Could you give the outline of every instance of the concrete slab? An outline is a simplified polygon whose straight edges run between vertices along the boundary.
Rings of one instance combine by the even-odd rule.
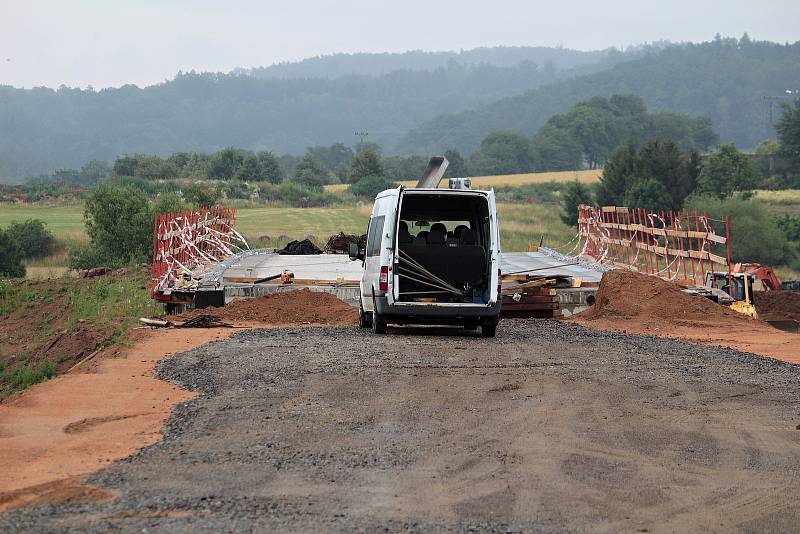
[[[558,275],[579,277],[586,282],[599,282],[603,272],[580,265],[576,265],[564,267],[554,267],[577,260],[577,258],[566,257],[560,258],[549,255],[542,252],[513,252],[501,254],[501,270],[504,274],[532,269],[542,269],[530,274],[543,275]]]

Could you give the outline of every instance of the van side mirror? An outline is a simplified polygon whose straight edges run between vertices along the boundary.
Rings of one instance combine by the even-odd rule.
[[[349,247],[349,258],[354,261],[359,259],[364,260],[364,254],[360,251],[357,243],[350,242]]]

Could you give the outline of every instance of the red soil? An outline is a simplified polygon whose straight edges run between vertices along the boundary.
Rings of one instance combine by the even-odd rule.
[[[259,323],[267,325],[306,325],[310,324],[321,325],[349,325],[356,324],[358,319],[358,310],[329,293],[315,292],[308,289],[284,291],[253,299],[235,301],[221,308],[197,310],[178,316],[176,320],[187,319],[200,314],[210,314],[235,323]]]

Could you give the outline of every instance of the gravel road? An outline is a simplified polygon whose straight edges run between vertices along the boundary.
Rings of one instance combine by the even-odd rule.
[[[120,495],[111,502],[41,506],[0,514],[0,531],[176,532],[315,531],[651,531],[797,532],[800,518],[800,367],[733,351],[637,336],[598,332],[556,321],[503,321],[494,340],[446,330],[398,330],[379,338],[353,327],[251,330],[162,361],[159,376],[205,393],[177,407],[161,441],[87,479]]]

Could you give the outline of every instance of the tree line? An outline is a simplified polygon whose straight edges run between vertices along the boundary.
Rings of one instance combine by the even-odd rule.
[[[769,119],[769,104],[765,97],[782,99],[787,89],[800,89],[800,42],[783,44],[751,40],[746,33],[740,39],[717,36],[709,42],[668,46],[660,50],[653,50],[641,57],[617,63],[612,68],[535,88],[516,96],[512,96],[458,113],[445,113],[431,118],[406,134],[396,147],[399,152],[421,152],[441,150],[446,147],[455,147],[464,152],[474,151],[489,132],[500,130],[512,130],[532,135],[555,114],[564,112],[577,103],[594,97],[625,93],[639,95],[651,110],[676,112],[709,117],[722,142],[729,143],[751,150],[762,140],[775,134]]]
[[[800,269],[800,217],[789,214],[772,216],[763,204],[751,198],[753,190],[761,186],[780,185],[799,185],[796,170],[800,165],[800,99],[785,105],[777,125],[777,139],[762,141],[758,158],[742,153],[733,144],[721,144],[705,159],[693,150],[684,150],[673,140],[653,139],[640,144],[625,142],[612,152],[605,164],[599,184],[594,188],[575,181],[568,185],[562,195],[564,210],[563,219],[566,224],[576,225],[578,205],[623,206],[667,213],[685,210],[707,213],[716,220],[730,215],[732,221],[732,249],[735,261],[750,261],[778,264],[789,264]],[[782,157],[783,165],[775,165],[769,158]]]

